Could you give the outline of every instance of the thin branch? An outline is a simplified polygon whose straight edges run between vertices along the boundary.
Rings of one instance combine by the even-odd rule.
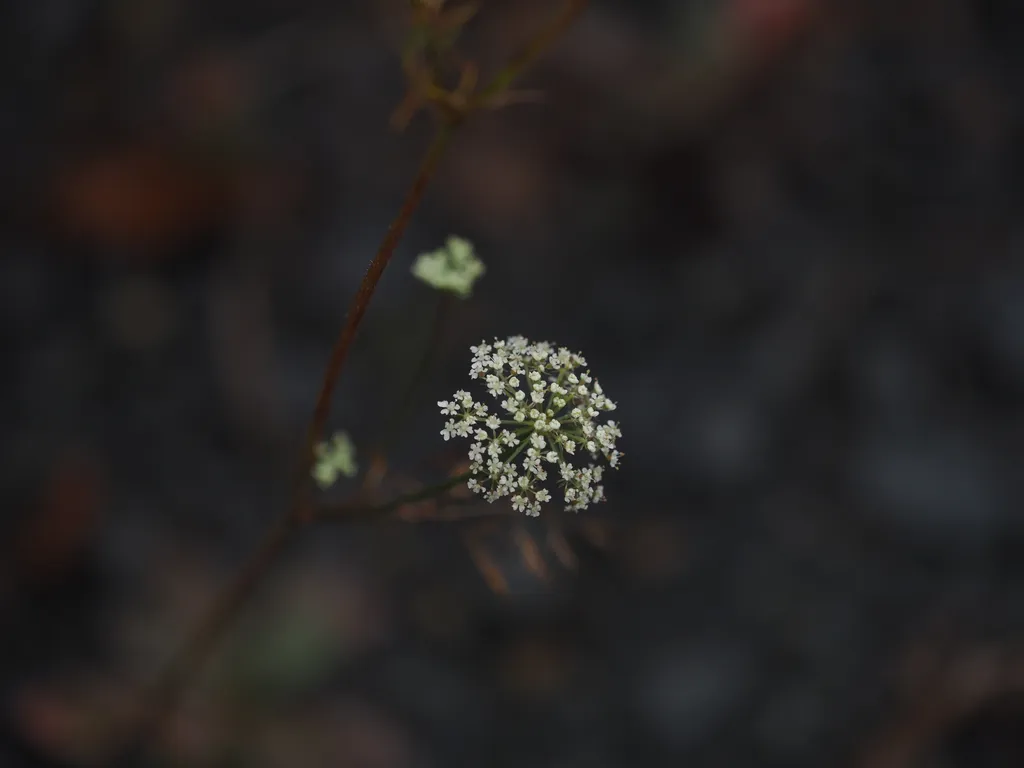
[[[404,506],[436,497],[467,481],[473,473],[467,472],[453,477],[441,483],[423,488],[397,497],[390,501],[375,505],[358,505],[346,504],[318,509],[316,515],[316,521],[332,522],[353,522],[361,520],[383,518]]]
[[[259,548],[209,610],[184,643],[163,669],[141,705],[137,718],[130,724],[126,738],[117,745],[111,765],[134,765],[137,761],[138,753],[144,750],[163,722],[173,711],[184,692],[221,635],[293,538],[299,527],[295,518],[283,517],[270,531]]]
[[[310,424],[290,507],[276,522],[259,549],[215,602],[178,651],[165,666],[141,704],[139,717],[130,724],[128,735],[116,750],[114,764],[128,764],[173,711],[184,692],[235,615],[260,583],[304,522],[308,522],[309,474],[314,462],[314,447],[319,440],[330,413],[332,394],[360,324],[380,279],[447,146],[453,126],[440,124],[398,213],[388,230],[362,281],[348,313],[345,324],[332,350]]]
[[[315,460],[314,448],[320,440],[330,413],[333,393],[363,317],[368,308],[376,287],[388,264],[398,243],[421,200],[426,187],[447,147],[450,138],[456,126],[450,123],[440,124],[397,215],[389,227],[377,252],[370,264],[353,299],[343,327],[332,349],[308,431],[303,456],[295,482],[294,500],[289,515],[301,519],[309,519],[308,499],[309,485],[309,474]]]
[[[126,739],[118,745],[112,764],[127,765],[137,762],[138,753],[148,746],[150,738],[174,709],[182,695],[226,628],[263,579],[302,526],[315,516],[309,501],[309,474],[315,460],[314,448],[320,440],[329,417],[334,390],[373,294],[414,212],[417,208],[454,131],[466,115],[497,97],[567,29],[587,4],[585,0],[569,0],[562,12],[472,100],[469,109],[450,114],[440,124],[398,213],[388,229],[352,301],[343,327],[332,349],[311,419],[295,480],[292,502],[286,514],[277,520],[259,549],[215,602],[198,626],[164,668],[141,705],[139,717],[131,724]],[[466,480],[467,476],[458,476],[441,485],[415,492],[376,507],[339,509],[324,512],[324,520],[358,518],[363,514],[385,515],[405,505],[437,495]]]
[[[472,101],[474,107],[487,104],[491,99],[502,94],[517,79],[542,56],[545,51],[564,34],[588,5],[588,0],[567,0],[563,8],[537,36],[500,71],[496,74],[488,84],[478,92]]]
[[[371,453],[370,469],[365,476],[364,490],[372,490],[382,481],[387,471],[386,459],[397,438],[408,422],[411,409],[416,400],[416,395],[428,377],[432,366],[441,347],[448,321],[456,300],[451,293],[438,291],[432,322],[427,341],[413,370],[412,376],[403,391],[398,404],[392,411],[382,437]]]

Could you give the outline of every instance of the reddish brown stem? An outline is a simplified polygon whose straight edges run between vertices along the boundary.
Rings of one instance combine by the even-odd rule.
[[[446,124],[439,127],[411,185],[399,212],[391,224],[361,283],[331,354],[313,414],[290,509],[280,517],[260,548],[211,607],[200,623],[164,669],[142,703],[137,717],[131,724],[127,738],[118,746],[112,765],[130,764],[174,709],[189,684],[234,616],[260,583],[300,528],[311,517],[308,513],[309,474],[314,460],[313,451],[329,416],[333,390],[374,291],[446,148],[453,126]]]
[[[115,767],[135,765],[169,715],[173,712],[182,694],[228,625],[293,538],[298,529],[295,519],[282,517],[266,537],[261,545],[188,638],[164,668],[157,680],[146,696],[129,728],[126,738],[116,746],[114,755],[108,764]]]
[[[119,746],[112,763],[117,765],[134,763],[139,751],[146,748],[151,737],[170,713],[230,622],[258,586],[303,524],[315,517],[309,502],[309,476],[314,460],[314,448],[320,440],[330,413],[333,393],[358,330],[377,286],[446,148],[452,133],[464,115],[460,113],[448,117],[439,127],[399,210],[369,266],[349,309],[345,323],[332,349],[310,423],[295,482],[293,500],[286,514],[280,517],[257,552],[213,605],[202,621],[167,665],[143,702],[126,738]],[[586,0],[569,0],[561,14],[483,90],[470,106],[475,107],[500,94],[567,28],[586,5]]]
[[[369,305],[376,287],[388,264],[446,148],[453,129],[454,124],[441,124],[406,195],[401,208],[389,227],[379,248],[364,276],[346,318],[345,324],[332,349],[308,431],[303,457],[296,479],[293,503],[289,515],[301,520],[308,520],[311,516],[309,502],[309,474],[314,462],[314,448],[320,440],[330,412],[333,393],[363,317]]]

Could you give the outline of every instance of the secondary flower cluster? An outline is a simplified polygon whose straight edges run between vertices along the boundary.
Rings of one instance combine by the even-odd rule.
[[[337,480],[338,476],[353,477],[357,474],[358,468],[355,460],[356,450],[354,444],[346,432],[336,432],[330,442],[322,442],[316,445],[314,449],[315,462],[310,473],[321,488],[326,489],[333,485]]]
[[[470,377],[485,382],[487,392],[497,405],[493,411],[463,390],[457,391],[451,401],[438,401],[441,413],[448,417],[441,434],[446,441],[456,436],[473,438],[469,451],[470,469],[474,475],[468,482],[469,488],[492,502],[509,495],[514,509],[532,516],[539,515],[541,505],[552,500],[552,494],[545,485],[551,473],[557,481],[549,486],[560,488],[566,510],[580,510],[604,499],[603,466],[592,461],[582,466],[581,457],[604,458],[611,467],[618,467],[621,455],[614,445],[621,432],[615,421],[599,421],[603,414],[616,408],[590,373],[584,357],[546,342],[533,343],[519,336],[471,347],[473,354]]]
[[[420,254],[415,261],[411,270],[414,276],[438,290],[450,292],[463,299],[470,296],[474,284],[486,271],[485,266],[475,253],[472,244],[463,238],[452,236],[447,239],[445,246],[433,252]]]

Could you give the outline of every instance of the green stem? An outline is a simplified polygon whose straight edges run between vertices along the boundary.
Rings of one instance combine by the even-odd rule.
[[[486,104],[489,100],[505,91],[530,66],[538,60],[541,56],[557,39],[563,35],[588,4],[588,0],[567,0],[566,4],[541,32],[479,91],[473,99],[475,105]]]
[[[441,483],[399,496],[385,503],[373,505],[343,505],[321,508],[316,515],[316,521],[333,522],[353,522],[377,519],[387,517],[389,513],[407,505],[439,496],[464,483],[472,476],[473,472],[467,472],[452,477]]]
[[[408,422],[408,417],[417,393],[427,378],[440,347],[446,325],[454,304],[453,295],[441,292],[437,299],[427,343],[422,352],[407,386],[397,407],[392,411],[391,420],[382,440],[373,453],[384,458],[394,445],[403,428]]]

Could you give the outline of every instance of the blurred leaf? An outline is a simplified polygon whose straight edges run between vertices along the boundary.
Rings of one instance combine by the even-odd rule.
[[[471,558],[490,589],[497,594],[509,594],[509,587],[507,580],[494,560],[487,552],[483,543],[467,532],[464,539]]]
[[[233,694],[252,695],[270,699],[297,694],[323,682],[342,656],[346,648],[333,617],[310,606],[297,605],[292,610],[274,611],[264,614],[258,623],[247,631],[244,637],[228,656],[225,670]]]

